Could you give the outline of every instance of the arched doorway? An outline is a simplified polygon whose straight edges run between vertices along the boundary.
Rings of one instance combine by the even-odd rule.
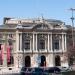
[[[46,58],[43,54],[41,57],[41,61],[40,66],[42,67],[46,66]]]
[[[60,57],[58,54],[55,58],[55,66],[61,66]]]
[[[73,65],[73,58],[72,55],[69,59],[69,66]]]
[[[30,56],[26,56],[25,59],[25,67],[30,67],[31,65],[31,61]]]

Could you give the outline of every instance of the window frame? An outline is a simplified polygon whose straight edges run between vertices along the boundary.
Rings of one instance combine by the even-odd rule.
[[[57,50],[55,51],[59,50],[60,46],[60,42],[59,39],[55,39],[54,41],[53,39],[53,50]]]
[[[27,39],[24,41],[24,48],[25,50],[30,50],[30,39]],[[25,45],[26,42],[28,43],[28,45]],[[29,46],[28,46],[29,45]],[[27,48],[26,48],[27,47]]]

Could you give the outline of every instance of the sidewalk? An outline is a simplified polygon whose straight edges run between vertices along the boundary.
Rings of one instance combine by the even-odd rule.
[[[0,75],[7,74],[9,74],[20,73],[20,69],[13,69],[15,68],[11,69],[6,69],[5,67],[4,69],[0,69]]]

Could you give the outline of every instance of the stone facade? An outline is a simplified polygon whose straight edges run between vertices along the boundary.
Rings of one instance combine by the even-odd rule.
[[[13,68],[19,68],[23,66],[30,67],[45,67],[60,66],[64,66],[68,67],[69,66],[68,61],[68,57],[65,55],[64,55],[67,51],[67,31],[68,29],[64,22],[60,21],[61,20],[45,19],[40,18],[38,19],[17,19],[5,18],[4,20],[4,24],[0,26],[0,46],[4,45],[3,46],[3,50],[2,49],[2,47],[0,51],[3,51],[1,54],[3,58],[2,60],[2,64],[0,61],[0,67]],[[8,53],[7,50],[8,50],[7,47],[10,47]],[[9,58],[8,56],[9,54]],[[9,59],[9,63],[8,61]]]

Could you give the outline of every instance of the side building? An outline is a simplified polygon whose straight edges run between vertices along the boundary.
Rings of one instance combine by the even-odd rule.
[[[41,67],[45,66],[46,67],[59,66],[63,66],[67,67],[69,66],[68,57],[66,54],[67,54],[67,34],[69,34],[68,32],[69,28],[65,25],[65,23],[59,20],[49,19],[41,19],[43,18],[35,19],[18,19],[8,18],[4,18],[4,22],[3,25],[0,25],[0,67],[3,68],[21,68],[22,66],[31,67]]]

